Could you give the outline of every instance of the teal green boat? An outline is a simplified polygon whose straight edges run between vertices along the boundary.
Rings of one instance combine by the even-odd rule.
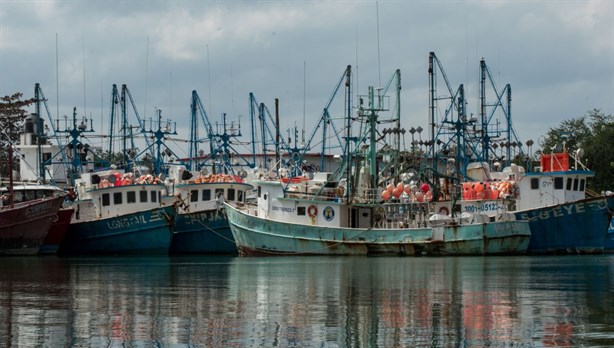
[[[104,172],[85,173],[75,182],[79,198],[70,205],[74,210],[74,214],[58,253],[62,255],[125,254],[167,254],[172,240],[176,210],[175,202],[166,202],[162,200],[162,192],[166,189],[163,184],[154,180],[152,176],[136,179],[130,175],[117,170],[108,170]]]
[[[370,88],[367,105],[360,104],[357,116],[348,114],[345,135],[347,142],[339,171],[332,173],[323,172],[297,177],[252,181],[257,190],[256,204],[225,205],[226,213],[240,256],[255,255],[479,255],[522,254],[526,252],[531,235],[528,221],[518,219],[511,213],[502,213],[493,218],[479,213],[450,215],[453,210],[453,202],[438,202],[433,198],[426,182],[422,183],[422,191],[417,191],[417,186],[399,175],[386,175],[377,169],[386,158],[394,164],[394,151],[377,129],[378,125],[394,122],[377,117],[379,111],[385,110],[382,96],[375,96],[374,89]],[[360,134],[353,138],[350,127],[359,123]]]

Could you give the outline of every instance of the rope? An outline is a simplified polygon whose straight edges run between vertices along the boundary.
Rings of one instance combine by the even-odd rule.
[[[203,227],[216,235],[221,238],[225,240],[236,244],[234,240],[235,239],[231,239],[224,236],[213,229],[200,220],[197,220],[199,224],[203,226]],[[221,214],[224,215],[225,215],[225,212],[222,210],[224,209],[220,209]],[[227,220],[227,217],[225,216],[223,217]]]

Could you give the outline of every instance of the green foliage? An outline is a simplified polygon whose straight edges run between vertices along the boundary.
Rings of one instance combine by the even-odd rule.
[[[549,129],[546,136],[540,139],[541,152],[548,153],[565,151],[572,153],[581,147],[584,151],[584,155],[581,161],[595,172],[595,178],[589,184],[589,188],[595,191],[612,190],[614,186],[614,146],[614,117],[610,115],[605,115],[598,109],[593,109],[584,116],[564,121],[557,127]],[[572,158],[571,166],[575,165]]]
[[[28,114],[28,112],[25,108],[35,102],[34,98],[23,100],[21,100],[23,93],[16,93],[12,95],[0,98],[0,162],[3,163],[0,174],[4,177],[9,175],[7,166],[8,156],[7,149],[18,142],[20,133],[24,120]],[[18,168],[15,164],[14,168]]]

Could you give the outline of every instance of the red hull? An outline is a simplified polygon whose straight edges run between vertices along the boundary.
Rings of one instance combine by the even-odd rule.
[[[37,254],[42,243],[47,234],[52,223],[56,220],[58,212],[64,200],[64,197],[53,197],[47,198],[39,199],[16,204],[14,208],[6,207],[0,208],[0,255],[32,255]]]
[[[54,254],[58,252],[59,246],[62,242],[65,236],[73,214],[74,210],[73,208],[63,208],[58,211],[57,220],[51,226],[47,235],[44,240],[39,252],[39,253],[44,254]]]

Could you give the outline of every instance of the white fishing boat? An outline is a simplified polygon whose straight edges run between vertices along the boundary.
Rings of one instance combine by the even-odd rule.
[[[357,118],[348,114],[348,126],[352,117],[353,122],[360,122],[363,132],[357,137],[356,146],[350,151],[349,144],[343,158],[342,171],[334,174],[318,173],[312,178],[293,178],[289,180],[266,180],[254,181],[257,191],[257,204],[225,205],[227,217],[240,255],[475,255],[522,254],[526,252],[530,237],[528,221],[519,220],[512,214],[503,213],[492,219],[479,213],[451,217],[447,215],[434,213],[445,207],[449,211],[450,206],[427,200],[425,192],[413,192],[407,182],[395,183],[396,191],[392,187],[392,182],[381,177],[377,169],[383,153],[387,148],[377,130],[377,124],[387,122],[378,118],[378,112],[383,110],[380,97],[376,98],[371,87],[367,107],[360,106]],[[410,190],[405,192],[406,184]]]

